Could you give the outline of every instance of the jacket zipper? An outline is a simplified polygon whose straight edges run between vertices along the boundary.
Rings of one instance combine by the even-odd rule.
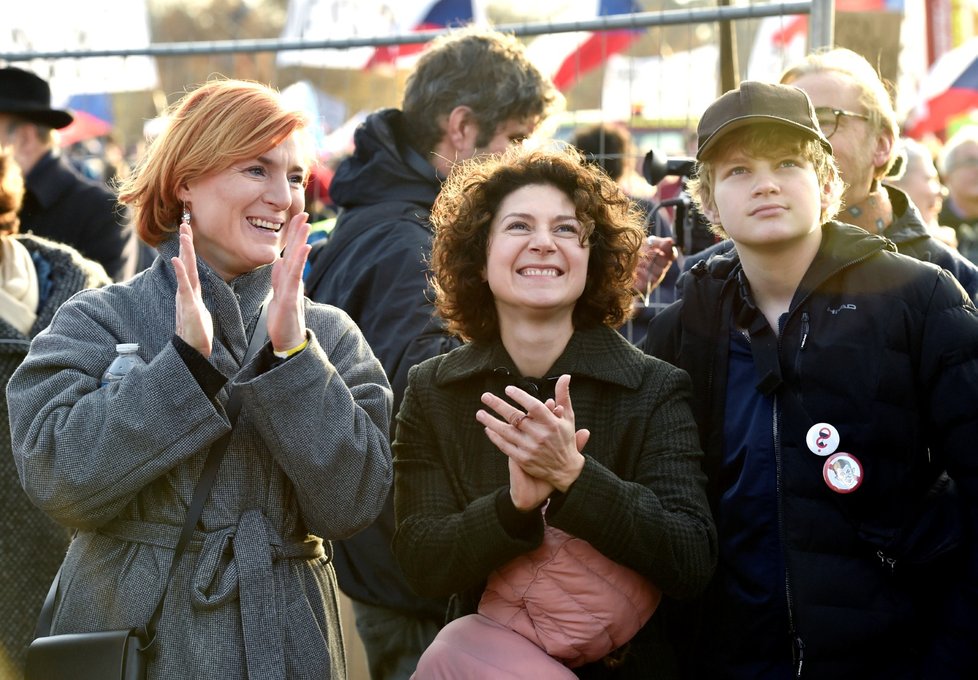
[[[777,397],[775,394],[773,423],[777,476],[778,513],[778,522],[785,562],[785,583],[790,635],[792,644],[792,654],[796,678],[802,678],[805,646],[804,641],[795,628],[791,582],[787,557],[787,545],[783,513],[783,487],[780,430],[780,410]],[[805,348],[810,332],[810,321],[808,312],[804,310],[801,314],[801,330],[799,346],[795,361],[800,361],[800,354]],[[849,261],[834,271],[830,276],[834,275],[874,255],[878,250]],[[809,293],[790,311],[785,319],[785,327],[792,314],[806,303],[811,294]],[[883,564],[893,570],[896,562],[881,553],[877,555]],[[778,357],[781,357],[783,333],[778,334]],[[796,363],[796,369],[800,368]]]
[[[801,678],[803,673],[805,643],[795,627],[790,574],[788,564],[788,552],[783,513],[783,485],[780,431],[780,411],[779,402],[775,394],[774,404],[773,423],[777,478],[778,514],[779,530],[785,562],[785,584],[790,636],[792,645],[792,655],[796,678]],[[801,311],[799,349],[795,356],[796,364],[796,372],[800,367],[797,362],[801,359],[800,354],[805,348],[810,332],[810,319],[807,311]],[[789,310],[784,322],[785,328],[792,315],[806,303],[812,293],[808,293],[794,308]],[[871,256],[874,252],[852,260],[838,268],[830,276],[842,271]],[[782,354],[783,332],[779,332],[777,346],[779,361]]]
[[[778,511],[778,526],[785,566],[784,581],[790,635],[792,646],[792,657],[796,678],[801,678],[804,660],[804,642],[795,627],[790,571],[788,566],[786,533],[783,512],[783,488],[782,459],[780,435],[780,408],[778,398],[775,394],[772,418],[776,464]]]

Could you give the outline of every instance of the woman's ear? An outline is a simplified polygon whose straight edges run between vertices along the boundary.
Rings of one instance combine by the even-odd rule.
[[[181,183],[178,187],[176,194],[179,200],[184,203],[191,203],[191,193],[189,186],[185,183]]]

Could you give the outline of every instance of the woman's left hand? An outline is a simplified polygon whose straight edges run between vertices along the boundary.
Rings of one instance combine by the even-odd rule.
[[[212,351],[213,337],[213,320],[203,300],[196,260],[192,228],[185,222],[179,226],[179,256],[171,258],[177,283],[177,289],[175,299],[175,334],[205,357],[209,357]]]
[[[284,352],[299,346],[306,340],[306,329],[304,317],[304,298],[302,278],[304,268],[311,247],[307,242],[309,231],[308,214],[303,212],[294,216],[287,227],[286,242],[283,254],[274,263],[272,269],[272,282],[273,296],[268,308],[267,325],[269,338],[275,351]]]
[[[575,431],[575,419],[569,393],[570,375],[563,375],[557,381],[554,401],[542,402],[523,390],[511,385],[506,388],[506,394],[526,411],[515,408],[503,399],[490,393],[483,393],[481,401],[501,417],[497,419],[482,409],[476,413],[477,420],[484,425],[487,435],[496,446],[530,476],[545,481],[561,492],[566,492],[578,477],[584,465],[584,458],[580,451],[589,436],[588,430]]]

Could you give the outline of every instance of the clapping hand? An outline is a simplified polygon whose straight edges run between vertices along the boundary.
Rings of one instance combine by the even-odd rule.
[[[513,386],[506,387],[506,395],[526,410],[514,407],[505,400],[491,393],[483,393],[481,401],[498,415],[498,419],[483,409],[477,412],[476,418],[485,428],[486,435],[499,450],[509,457],[510,493],[515,506],[525,512],[539,506],[555,489],[565,493],[579,475],[584,465],[584,459],[581,452],[589,437],[588,429],[575,430],[575,419],[569,393],[570,375],[563,375],[558,379],[555,390],[555,399],[542,402],[523,390]]]
[[[190,225],[185,222],[179,226],[179,256],[171,258],[177,280],[175,334],[205,357],[209,357],[212,351],[213,335],[213,323],[211,315],[203,302],[193,240],[193,233]]]
[[[272,282],[273,296],[268,308],[267,325],[269,338],[275,351],[286,351],[299,346],[306,340],[306,329],[304,315],[304,300],[302,276],[306,261],[311,248],[307,241],[310,227],[307,222],[308,214],[304,212],[294,216],[287,227],[285,247],[282,256],[275,260],[272,270]]]

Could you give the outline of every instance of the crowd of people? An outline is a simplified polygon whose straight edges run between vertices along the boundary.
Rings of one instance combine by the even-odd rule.
[[[186,92],[167,112],[168,124],[113,187],[83,176],[57,148],[57,131],[72,114],[52,107],[48,83],[22,68],[0,68],[0,325],[4,362],[1,560],[0,677],[36,679],[26,657],[42,604],[51,609],[51,636],[143,627],[148,645],[146,678],[347,678],[345,636],[363,641],[371,680],[482,678],[966,678],[978,667],[978,397],[978,134],[962,129],[938,151],[901,136],[891,94],[868,61],[846,48],[818,51],[786,69],[778,83],[745,81],[699,113],[693,174],[684,189],[717,243],[701,252],[679,252],[667,213],[627,191],[621,166],[635,157],[623,126],[581,129],[570,144],[541,143],[533,134],[562,98],[513,36],[483,28],[460,28],[435,40],[414,65],[400,106],[372,112],[355,133],[353,152],[326,175],[317,171],[308,119],[266,85],[216,76]],[[103,378],[120,345],[134,345],[141,361],[113,380]],[[340,594],[352,602],[356,631],[341,626]],[[338,216],[310,236],[326,197]]]

